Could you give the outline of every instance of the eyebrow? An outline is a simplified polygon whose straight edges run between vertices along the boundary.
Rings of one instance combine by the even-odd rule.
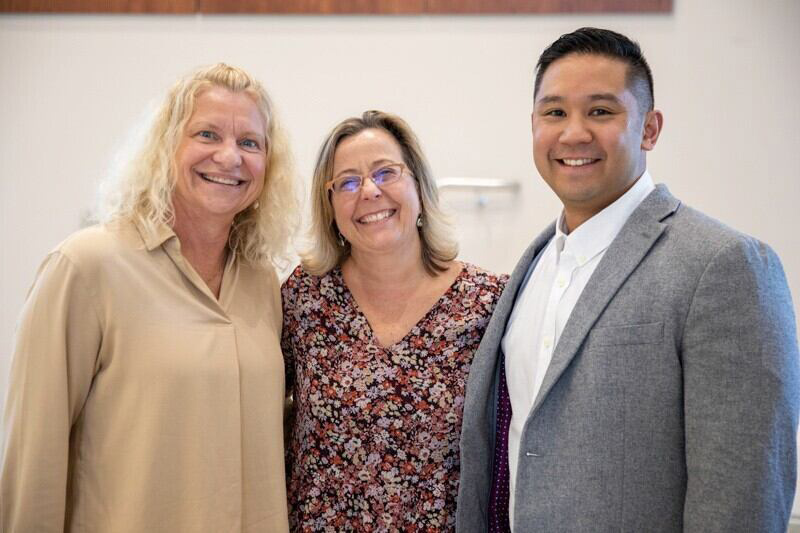
[[[596,101],[601,100],[610,101],[616,103],[620,103],[621,101],[615,94],[611,93],[596,93],[598,94],[593,94],[589,96],[589,101]]]
[[[213,130],[214,131],[219,131],[220,128],[213,123],[205,120],[201,120],[201,121],[189,123],[186,128],[198,129],[197,128]],[[266,138],[263,134],[253,131],[247,130],[239,133],[236,137],[255,137],[259,140],[265,142]]]
[[[587,96],[588,101],[610,101],[616,103],[621,103],[620,99],[613,93],[597,93]],[[541,105],[553,103],[559,103],[565,101],[564,97],[556,95],[546,95],[537,100],[536,104]]]
[[[370,168],[373,168],[380,165],[385,164],[394,164],[398,163],[389,159],[383,158],[374,161],[371,163]],[[346,173],[357,174],[360,172],[356,169],[348,168],[350,169],[344,169],[333,175],[334,179]]]
[[[264,142],[266,142],[266,137],[262,134],[256,132],[250,131],[245,131],[240,134],[240,137],[254,137],[258,140]]]
[[[188,122],[186,127],[197,128],[202,128],[216,130],[220,129],[216,125],[210,122],[206,121],[199,121],[195,122]]]

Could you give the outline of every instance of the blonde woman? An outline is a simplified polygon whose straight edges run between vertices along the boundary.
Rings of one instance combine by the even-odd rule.
[[[288,148],[269,98],[261,84],[241,69],[219,64],[196,71],[173,86],[159,112],[144,147],[110,198],[105,222],[72,235],[45,258],[29,294],[18,330],[6,410],[7,432],[1,483],[3,531],[96,531],[111,532],[174,531],[287,531],[282,432],[284,372],[279,346],[280,296],[273,264],[286,247],[294,212],[293,176]]]
[[[296,412],[288,453],[291,461],[288,486],[293,531],[454,531],[459,472],[459,441],[465,385],[471,361],[507,278],[455,260],[457,248],[438,203],[437,190],[415,135],[403,120],[387,113],[372,110],[336,125],[323,145],[312,182],[313,248],[283,286],[284,308],[283,344],[288,383],[293,386]]]

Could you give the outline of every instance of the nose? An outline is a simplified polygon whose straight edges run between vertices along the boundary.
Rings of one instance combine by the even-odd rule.
[[[588,143],[592,141],[592,133],[587,127],[583,117],[577,116],[572,116],[567,122],[559,138],[560,142],[571,145]]]
[[[233,169],[239,167],[242,163],[242,159],[238,145],[234,142],[223,142],[215,152],[213,156],[213,161],[225,169]]]
[[[372,199],[380,197],[382,193],[381,189],[375,184],[371,178],[365,177],[363,180],[362,185],[360,191],[360,195],[362,199]]]

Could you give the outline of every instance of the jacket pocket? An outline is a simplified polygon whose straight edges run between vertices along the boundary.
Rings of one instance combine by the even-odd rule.
[[[630,345],[645,344],[658,344],[662,342],[664,326],[662,322],[653,322],[653,323],[598,327],[594,328],[590,333],[587,340],[587,347]]]

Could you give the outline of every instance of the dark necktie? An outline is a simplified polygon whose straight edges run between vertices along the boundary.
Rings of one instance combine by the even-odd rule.
[[[509,514],[509,475],[508,452],[508,436],[512,412],[505,371],[504,356],[500,356],[500,367],[499,388],[497,401],[496,420],[496,431],[493,476],[489,504],[489,533],[510,533]]]

